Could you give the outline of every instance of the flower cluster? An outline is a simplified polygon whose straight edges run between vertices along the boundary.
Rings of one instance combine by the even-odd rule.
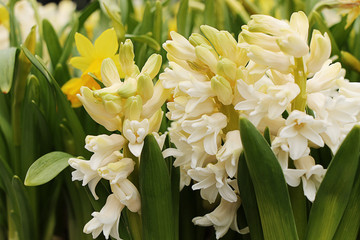
[[[271,146],[283,170],[287,183],[291,186],[297,186],[302,182],[305,196],[312,202],[326,170],[320,165],[315,163],[314,159],[310,154],[310,148],[324,147],[325,143],[334,154],[342,141],[353,125],[359,122],[359,84],[350,82],[344,78],[345,72],[339,63],[334,63],[330,60],[331,46],[329,36],[314,29],[309,45],[308,40],[309,22],[304,12],[296,12],[291,17],[290,21],[280,20],[264,15],[253,15],[248,24],[244,25],[237,41],[227,31],[220,31],[208,26],[200,27],[204,36],[196,33],[192,34],[188,40],[175,32],[171,33],[172,40],[167,41],[164,45],[170,65],[159,77],[165,88],[172,90],[173,101],[168,103],[167,117],[173,122],[169,131],[170,136],[177,149],[166,149],[163,155],[176,157],[175,166],[181,169],[181,188],[194,180],[193,190],[199,190],[202,198],[213,204],[220,195],[221,203],[212,213],[192,219],[195,224],[215,227],[217,239],[222,237],[229,228],[239,231],[236,222],[236,209],[240,206],[240,201],[236,178],[238,160],[242,147],[238,125],[239,116],[246,117],[262,132],[269,127],[272,142]],[[225,212],[230,215],[222,217]]]
[[[120,45],[119,55],[115,55],[118,44],[116,39],[112,42],[107,38],[108,43],[113,45],[100,44],[99,38],[95,43],[95,51],[90,43],[85,45],[77,45],[82,57],[77,57],[78,61],[91,66],[91,60],[102,48],[102,55],[107,48],[115,57],[102,59],[100,72],[103,88],[95,90],[85,86],[81,87],[80,92],[77,96],[88,113],[96,122],[102,125],[109,131],[120,131],[111,135],[87,136],[85,148],[93,153],[89,161],[71,157],[69,164],[76,169],[72,174],[73,180],[82,181],[83,185],[88,185],[95,199],[98,198],[95,192],[96,185],[102,179],[108,179],[112,192],[108,197],[105,205],[101,211],[92,213],[93,219],[84,226],[84,233],[92,233],[95,239],[102,231],[107,239],[110,235],[116,239],[120,239],[118,231],[119,220],[122,209],[126,206],[130,211],[136,213],[140,211],[140,196],[136,186],[128,178],[135,168],[138,168],[139,160],[143,145],[145,136],[153,132],[158,133],[163,114],[161,107],[169,95],[159,82],[153,85],[153,80],[159,71],[162,60],[160,55],[154,54],[150,57],[141,70],[134,63],[133,43],[128,39]],[[99,37],[114,36],[114,30],[108,30]],[[122,79],[114,60],[120,64],[124,78]],[[165,135],[158,137],[159,146],[163,145]],[[87,43],[83,36],[77,35],[83,42]],[[100,59],[95,58],[95,62]]]

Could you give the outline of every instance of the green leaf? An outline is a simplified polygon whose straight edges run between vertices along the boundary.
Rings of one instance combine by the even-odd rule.
[[[64,152],[55,152],[57,151],[46,154],[35,161],[30,167],[26,175],[25,180],[25,186],[37,186],[48,182],[58,175],[60,172],[68,166],[68,159],[74,156]]]
[[[294,239],[298,239],[295,223],[288,192],[282,169],[278,161],[267,142],[250,121],[244,118],[240,118],[240,130],[246,161],[253,184],[260,215],[264,238],[265,239],[289,240]]]
[[[121,43],[122,42],[124,41],[125,31],[126,33],[125,28],[122,22],[121,17],[119,13],[115,11],[110,9],[104,4],[104,6],[112,22],[112,24],[115,30],[117,37]]]
[[[51,62],[53,69],[55,69],[58,62],[62,53],[62,49],[57,35],[55,31],[50,22],[46,19],[44,19],[42,23],[43,28],[44,36],[44,37],[51,61]]]
[[[249,226],[251,239],[256,240],[264,240],[263,231],[261,225],[261,221],[257,203],[256,200],[256,196],[253,184],[250,176],[248,166],[247,168],[245,157],[243,152],[240,156],[238,164],[238,174],[237,179],[240,192],[241,201],[244,208],[246,219]]]
[[[332,240],[339,240],[344,239],[345,235],[347,240],[356,240],[357,238],[360,226],[360,206],[359,202],[360,196],[360,166],[358,168],[351,194],[343,216],[334,236]]]
[[[141,200],[142,207],[141,212],[143,235],[143,240],[163,239],[170,240],[174,239],[174,225],[172,200],[171,189],[171,181],[166,164],[161,151],[153,135],[149,135],[145,138],[140,163],[139,180]]]
[[[1,78],[0,85],[0,89],[3,93],[7,93],[10,91],[12,84],[14,76],[14,72],[17,54],[18,53],[17,48],[13,47],[9,48],[0,50],[0,74]]]
[[[187,37],[186,34],[187,19],[188,13],[189,4],[189,0],[181,0],[180,2],[179,9],[177,13],[177,32],[182,35],[186,37]]]
[[[161,40],[162,34],[162,20],[163,22],[162,15],[162,6],[161,2],[157,1],[155,5],[154,23],[153,30],[154,39],[160,44],[162,43],[162,38]]]
[[[95,0],[88,4],[86,8],[82,11],[80,16],[79,17],[79,28],[80,30],[83,26],[85,22],[92,13],[96,11],[96,10],[100,8],[100,6],[98,0]]]
[[[77,19],[75,19],[74,23],[70,32],[65,42],[62,53],[60,57],[59,62],[60,63],[64,66],[70,55],[73,47],[73,44],[75,40],[75,33],[78,31],[79,27],[79,20]]]
[[[328,168],[325,176],[320,186],[310,212],[306,237],[307,240],[323,240],[332,239],[340,222],[348,203],[358,166],[360,150],[360,126],[354,126],[341,145],[331,162]]]
[[[204,20],[204,24],[214,27],[216,27],[215,8],[215,1],[213,0],[205,0]]]
[[[153,38],[148,35],[140,35],[126,34],[125,37],[138,42],[145,43],[150,47],[157,51],[160,51],[161,49],[161,47],[159,43]]]

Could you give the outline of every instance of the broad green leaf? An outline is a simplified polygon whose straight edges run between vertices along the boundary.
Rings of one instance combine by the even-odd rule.
[[[125,37],[137,42],[145,43],[150,47],[157,51],[160,51],[161,49],[161,47],[159,43],[153,38],[148,35],[140,35],[126,34]]]
[[[189,0],[181,0],[177,14],[177,32],[182,35],[186,37],[186,28],[188,20],[187,17],[188,16]]]
[[[7,93],[10,91],[12,84],[14,76],[14,72],[17,54],[18,53],[17,48],[11,47],[12,48],[4,49],[0,50],[0,74],[1,78],[0,85],[0,89],[3,93]]]
[[[21,140],[20,131],[20,126],[22,117],[21,114],[21,107],[25,94],[26,81],[30,72],[31,67],[31,63],[28,59],[22,50],[19,55],[18,60],[15,77],[14,88],[14,98],[12,106],[12,126],[14,130],[14,142],[16,146],[20,145]],[[34,53],[36,45],[36,28],[33,26],[23,45],[30,51],[28,52]]]
[[[260,215],[264,238],[265,239],[289,240],[294,239],[298,239],[295,223],[285,179],[280,165],[278,161],[267,142],[264,138],[252,124],[249,120],[242,118],[240,120],[240,130],[246,161],[253,184]]]
[[[46,19],[44,19],[42,23],[43,31],[43,32],[47,34],[44,34],[44,37],[51,61],[51,62],[53,69],[55,69],[58,62],[62,53],[62,49],[57,35],[53,27],[50,22]]]
[[[360,145],[360,126],[354,126],[341,145],[331,162],[320,186],[310,212],[306,237],[307,240],[332,240],[334,235],[343,215],[349,199],[359,163]]]
[[[359,232],[360,226],[360,206],[359,202],[360,196],[360,166],[358,168],[351,194],[343,216],[334,236],[332,240],[343,240],[345,235],[347,240],[356,240]]]
[[[141,200],[141,211],[143,239],[145,240],[162,239],[170,240],[174,239],[174,225],[171,189],[171,181],[167,167],[161,151],[153,135],[149,135],[145,138],[140,163],[139,180]]]
[[[26,175],[25,182],[24,182],[26,186],[37,186],[48,182],[58,175],[59,173],[69,165],[68,162],[69,158],[74,157],[68,153],[62,152],[55,152],[57,151],[46,154],[35,161],[30,167]]]
[[[135,31],[134,34],[146,34],[150,32],[152,32],[153,20],[154,20],[153,17],[154,17],[151,11],[152,4],[148,1],[145,2],[145,7],[141,24],[139,26],[138,31]]]
[[[33,230],[37,227],[36,226],[34,212],[30,204],[28,193],[25,188],[22,182],[18,176],[13,176],[12,181],[12,187],[14,190],[15,195],[16,199],[19,209],[19,213],[21,217],[21,220],[22,230],[25,237],[24,239],[37,239],[40,237],[36,236],[38,232]]]
[[[161,2],[157,1],[155,5],[154,23],[153,28],[153,35],[155,40],[161,45],[162,43],[162,20],[163,22],[162,15],[162,6]]]
[[[205,0],[204,20],[204,24],[214,27],[216,27],[215,9],[215,1],[213,0]]]
[[[74,142],[76,149],[77,153],[76,155],[88,156],[89,152],[86,151],[83,146],[85,135],[83,128],[77,116],[74,111],[71,107],[69,102],[66,97],[61,90],[58,84],[42,62],[40,58],[34,57],[30,51],[26,47],[22,47],[22,49],[28,58],[31,62],[43,75],[47,79],[50,84],[52,89],[54,92],[58,106],[58,114],[63,116],[68,119],[69,124],[69,128],[74,137]]]
[[[237,179],[240,193],[240,197],[243,205],[247,222],[249,226],[251,239],[256,240],[264,240],[263,231],[262,232],[261,221],[258,206],[256,200],[256,196],[254,188],[245,159],[244,152],[240,156],[238,164],[238,174]]]

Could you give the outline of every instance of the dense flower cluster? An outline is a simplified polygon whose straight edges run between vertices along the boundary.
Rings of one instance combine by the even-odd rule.
[[[135,168],[139,168],[139,159],[146,135],[155,132],[154,136],[158,136],[158,143],[162,147],[165,135],[159,137],[158,132],[163,114],[161,107],[168,96],[168,91],[162,88],[160,83],[153,85],[153,79],[157,74],[161,65],[161,56],[157,54],[151,56],[140,71],[134,62],[133,44],[129,39],[121,44],[118,57],[115,53],[118,45],[116,39],[104,37],[101,41],[95,42],[95,53],[100,54],[97,48],[100,44],[110,50],[123,69],[124,80],[120,78],[117,66],[112,58],[101,59],[101,77],[104,88],[92,90],[84,85],[80,90],[79,99],[90,116],[98,123],[102,125],[109,131],[118,131],[122,134],[115,133],[111,135],[87,136],[85,148],[93,153],[89,161],[71,157],[69,164],[76,169],[72,174],[73,180],[82,181],[83,185],[88,185],[95,199],[98,198],[95,192],[96,185],[102,179],[108,179],[112,192],[108,197],[105,205],[101,211],[92,213],[93,219],[84,226],[84,233],[92,233],[95,239],[102,231],[106,238],[110,236],[120,240],[118,229],[119,221],[122,209],[126,206],[130,211],[135,213],[140,212],[140,196],[136,186],[128,178]],[[89,66],[94,66],[99,60],[90,52],[85,50],[85,45],[77,45],[84,57],[78,58]],[[106,30],[104,36],[114,33],[114,30]],[[88,47],[92,47],[90,41]],[[93,58],[86,57],[91,55]]]
[[[173,122],[169,132],[172,141],[176,145],[176,149],[168,149],[164,151],[165,156],[171,155],[176,157],[174,165],[181,168],[181,187],[194,181],[193,190],[200,190],[201,197],[213,204],[219,195],[222,203],[211,213],[193,220],[195,224],[206,226],[215,225],[217,239],[222,237],[230,227],[238,232],[236,221],[236,210],[240,204],[238,188],[236,184],[238,158],[242,149],[238,124],[239,116],[246,117],[262,132],[268,127],[270,131],[273,149],[283,170],[287,183],[291,186],[297,186],[302,182],[304,193],[309,200],[313,202],[317,190],[326,171],[321,165],[315,163],[314,159],[310,154],[310,147],[315,148],[327,146],[335,153],[340,144],[353,125],[359,122],[359,84],[350,82],[344,78],[345,73],[340,64],[330,61],[331,46],[329,36],[314,29],[309,45],[308,40],[309,22],[303,11],[292,14],[290,21],[280,20],[264,15],[253,15],[251,21],[243,27],[237,42],[229,32],[220,31],[208,26],[202,26],[201,30],[205,37],[199,34],[192,34],[188,40],[175,32],[171,33],[172,39],[163,45],[168,54],[169,67],[159,76],[163,86],[173,92],[173,102],[168,103],[167,117]],[[227,209],[233,209],[232,214],[221,217]]]

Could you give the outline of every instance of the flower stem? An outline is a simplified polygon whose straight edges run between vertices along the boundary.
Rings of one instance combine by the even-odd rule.
[[[304,70],[304,66],[303,59],[301,58],[295,58],[295,62],[294,75],[295,83],[299,86],[300,90],[300,92],[293,101],[291,107],[292,112],[294,110],[305,111],[307,97],[306,88],[306,84],[307,78]]]

